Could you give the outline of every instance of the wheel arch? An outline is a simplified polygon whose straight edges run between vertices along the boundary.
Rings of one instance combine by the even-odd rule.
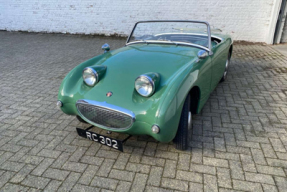
[[[198,86],[194,86],[190,89],[189,93],[190,97],[190,109],[192,114],[197,114],[198,112],[199,103],[200,99],[200,88]]]
[[[232,56],[233,48],[233,44],[231,44],[229,49],[230,57]]]

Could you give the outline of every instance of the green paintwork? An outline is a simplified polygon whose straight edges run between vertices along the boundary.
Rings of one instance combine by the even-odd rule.
[[[72,115],[78,115],[75,104],[78,99],[85,99],[106,102],[132,111],[135,115],[136,119],[132,127],[126,130],[120,130],[116,131],[134,135],[149,135],[162,142],[169,142],[175,137],[177,130],[183,104],[185,99],[191,88],[197,86],[200,91],[200,99],[197,110],[199,112],[220,80],[224,72],[225,64],[232,41],[230,37],[226,35],[216,35],[223,40],[217,45],[213,44],[212,50],[214,54],[203,59],[198,59],[197,54],[200,49],[195,47],[175,45],[171,44],[135,44],[126,46],[119,49],[104,53],[80,64],[68,73],[61,85],[59,91],[58,98],[63,104],[62,111],[67,114]],[[145,74],[151,75],[157,72],[160,76],[155,92],[151,97],[143,97],[138,94],[134,88],[135,79],[140,75]],[[106,66],[105,73],[101,75],[99,82],[93,87],[87,86],[83,81],[82,76],[82,72],[85,67],[97,67],[99,66]],[[157,124],[160,128],[160,133],[155,134],[150,131],[153,124]],[[112,97],[106,97],[106,92],[113,91]]]

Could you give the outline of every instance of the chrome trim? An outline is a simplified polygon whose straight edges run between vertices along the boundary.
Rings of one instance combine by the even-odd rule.
[[[192,35],[196,35],[200,36],[198,35],[205,36],[209,36],[205,34],[195,33],[160,33],[162,34],[158,34],[154,36],[164,35],[168,35],[171,34],[169,35],[175,34],[173,35],[180,34]],[[223,41],[223,38],[219,37],[215,35],[211,35],[211,37],[218,39],[222,41]]]
[[[98,73],[97,73],[95,69],[94,71],[94,69],[90,67],[87,67],[83,69],[82,76],[83,80],[85,84],[91,87],[98,83],[99,77],[98,78]],[[86,69],[90,69],[93,73],[95,76],[96,80],[94,84],[92,85],[88,85],[85,80],[83,76],[85,70],[88,70]]]
[[[63,106],[63,104],[59,99],[56,104],[59,109]]]
[[[154,124],[153,126],[152,124],[151,130],[153,133],[158,134],[160,131],[160,127],[158,125]],[[159,130],[155,132],[153,129],[155,127]]]
[[[199,53],[197,55],[199,59],[203,59],[207,57],[208,56],[208,52],[204,51],[205,50],[201,50],[197,52]]]
[[[102,45],[101,49],[102,47],[102,51],[103,49],[105,54],[107,52],[110,50],[110,47],[108,43],[104,43],[106,44]]]
[[[136,41],[128,43],[125,45],[129,45],[141,43],[148,43],[163,44],[169,44],[184,45],[191,46],[206,50],[207,51],[208,51],[210,50],[206,47],[200,45],[189,43],[180,42],[174,41],[171,42],[167,41],[158,41],[146,40],[144,41]]]
[[[76,107],[78,112],[83,119],[89,123],[93,125],[95,125],[101,128],[112,130],[123,130],[127,129],[131,127],[135,121],[135,114],[131,111],[121,107],[104,102],[100,102],[92,100],[81,99],[77,101],[76,104],[82,104],[91,105],[102,108],[110,110],[117,112],[122,113],[131,117],[132,121],[130,126],[126,128],[112,128],[108,127],[98,124],[95,123],[89,120],[79,111],[77,105]]]
[[[138,76],[135,81],[135,84],[137,80],[142,77],[148,79],[148,80],[152,85],[152,92],[148,95],[147,96],[140,94],[136,88],[136,85],[135,87],[136,91],[142,96],[145,97],[150,97],[152,94],[153,96],[153,94],[155,91],[155,84],[151,77],[148,76],[143,74],[143,75]]]
[[[186,20],[149,20],[145,21],[142,21],[136,22],[126,42],[126,46],[127,45],[137,25],[137,24],[141,23],[156,22],[183,22],[200,23],[205,24],[207,26],[208,42],[208,49],[209,55],[212,55],[213,53],[211,49],[212,48],[211,43],[211,31],[209,23],[205,21]],[[195,46],[191,44],[189,44],[192,46]]]

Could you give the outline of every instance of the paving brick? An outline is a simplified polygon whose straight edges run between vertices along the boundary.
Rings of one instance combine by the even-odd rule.
[[[87,164],[100,166],[103,162],[104,160],[104,158],[95,157],[91,156],[83,156],[82,158],[81,156],[80,162],[83,163]]]
[[[262,183],[268,184],[275,185],[274,181],[272,177],[273,176],[263,174],[259,174],[246,172],[245,175],[247,181],[257,182]]]
[[[33,187],[39,189],[44,189],[49,182],[51,180],[47,178],[40,177],[29,175],[20,183],[26,186]]]
[[[240,157],[242,162],[243,168],[244,171],[255,172],[256,172],[256,168],[253,160],[251,156],[246,155],[242,155],[241,153]]]
[[[84,172],[87,166],[87,164],[72,162],[68,162],[68,161],[63,165],[62,169],[70,171],[80,172]]]
[[[41,150],[37,155],[40,156],[51,158],[56,158],[62,153],[59,151],[52,150],[46,149]]]
[[[269,166],[282,167],[287,168],[287,160],[272,159],[268,158],[266,159]]]
[[[182,181],[174,179],[164,178],[162,178],[162,181],[161,186],[165,188],[177,190],[182,191],[188,191],[188,182],[186,181]]]
[[[122,153],[121,153],[117,159],[113,167],[113,168],[120,169],[125,169],[127,163],[129,158],[130,158],[130,154]]]
[[[231,171],[231,175],[232,179],[235,179],[244,180],[245,178],[242,165],[241,162],[237,161],[229,161]]]
[[[116,160],[106,159],[105,159],[103,163],[100,167],[100,168],[97,173],[98,176],[102,176],[107,177],[111,170],[115,161]]]
[[[263,152],[265,157],[276,158],[277,158],[275,153],[271,145],[269,144],[261,144]]]
[[[61,180],[65,180],[65,179],[68,175],[71,172],[62,170],[52,168],[48,168],[43,175],[43,177],[46,177],[52,179]]]
[[[263,184],[262,185],[264,192],[278,192],[277,188],[275,188],[277,187],[273,185]]]
[[[232,188],[232,184],[231,179],[230,170],[225,168],[217,168],[217,172],[218,184],[219,187],[230,188]]]
[[[267,165],[267,163],[264,157],[264,156],[263,152],[259,149],[254,149],[252,148],[251,150],[252,156],[256,164]]]
[[[161,188],[157,187],[150,186],[146,186],[146,191],[151,192],[172,192],[175,190]]]
[[[283,145],[280,139],[271,138],[269,139],[272,145],[274,150],[280,152],[286,152],[286,150]]]
[[[176,170],[176,161],[168,160],[166,160],[166,163],[164,168],[163,177],[175,178]]]
[[[224,167],[228,168],[228,161],[223,159],[211,158],[207,157],[203,157],[203,164],[213,166],[220,167]]]
[[[283,160],[287,160],[287,153],[277,152],[276,153],[276,154],[278,158]]]
[[[149,176],[147,183],[147,185],[160,186],[161,178],[163,172],[163,168],[162,167],[158,167],[152,166]]]
[[[149,175],[139,173],[138,172],[135,176],[133,183],[131,187],[131,190],[130,191],[136,192],[140,191],[144,191],[148,176]]]
[[[11,178],[15,175],[15,172],[12,172],[8,171],[4,173],[0,176],[0,188],[6,184],[9,180]]]
[[[41,176],[46,169],[53,163],[54,159],[51,159],[47,158],[45,159],[33,170],[31,174],[33,175],[40,176]]]
[[[204,174],[204,191],[218,191],[218,188],[216,176],[215,176]]]
[[[196,183],[190,182],[189,183],[189,192],[203,192],[203,184]]]
[[[97,171],[100,168],[97,166],[91,165],[90,164],[82,175],[79,181],[79,183],[86,185],[90,185],[89,184],[95,175]]]
[[[10,180],[10,182],[17,183],[19,183],[24,180],[24,179],[35,167],[35,166],[27,164]]]
[[[203,174],[191,172],[178,170],[176,174],[176,179],[189,181],[194,182],[202,183],[203,180],[202,175]]]
[[[133,163],[128,163],[126,167],[127,172],[128,171],[135,172],[144,173],[148,174],[150,171],[150,167],[149,165],[145,165]]]
[[[129,160],[131,162],[136,163],[140,163],[142,155],[143,155],[144,149],[142,148],[134,148],[131,156]]]
[[[46,187],[45,186],[44,192],[46,192],[57,191],[60,186],[62,183],[61,181],[53,180],[52,179]]]
[[[247,182],[248,181],[233,180],[233,185],[234,189],[238,190],[249,191],[256,191],[261,192],[263,191],[261,185],[259,183]]]
[[[67,178],[67,179],[64,180],[62,184],[58,190],[59,191],[71,191],[71,190],[78,180],[80,178],[81,174],[79,173],[71,172]]]
[[[285,174],[282,168],[280,167],[274,167],[268,166],[256,165],[257,171],[260,173],[269,174],[267,175],[272,175],[283,176],[284,178]]]
[[[42,157],[30,155],[26,155],[22,157],[19,161],[27,164],[37,165],[41,162],[42,162],[44,158]]]
[[[72,192],[99,192],[100,190],[100,188],[93,187],[89,186],[82,185],[80,184],[76,184],[73,188]]]
[[[177,169],[185,170],[189,170],[190,160],[191,158],[189,154],[179,154],[179,157]]]
[[[112,169],[109,175],[110,178],[119,179],[117,180],[132,181],[133,179],[135,174],[132,172],[124,171],[120,170]]]
[[[148,142],[144,152],[144,155],[150,156],[154,156],[156,151],[157,145],[157,143],[152,142]]]
[[[116,191],[124,192],[125,191],[129,191],[131,186],[131,183],[129,182],[121,181],[120,180],[116,189]]]
[[[98,157],[102,157],[112,159],[117,159],[117,158],[119,154],[119,152],[115,151],[100,150],[99,150],[96,155]]]
[[[0,165],[10,158],[12,155],[13,157],[13,153],[9,152],[3,152],[1,156],[0,157]]]
[[[94,178],[91,183],[91,186],[95,186],[100,188],[104,188],[112,190],[115,190],[117,186],[118,182],[117,180],[108,178],[98,177],[97,176],[95,177]]]
[[[88,148],[84,147],[79,147],[73,154],[69,159],[69,161],[73,161],[78,162],[84,154]]]
[[[287,181],[286,177],[274,177],[276,184],[278,188],[279,192],[283,192],[286,191],[287,187]]]
[[[20,192],[24,191],[28,191],[29,188],[27,187],[15,184],[7,183],[0,191],[3,192],[8,192],[12,191],[10,192],[16,191],[14,192],[18,191]]]
[[[205,173],[214,175],[216,174],[216,170],[215,167],[211,166],[204,165],[198,164],[193,164],[193,162],[190,166],[190,171],[201,173]]]
[[[238,154],[223,152],[216,151],[215,153],[215,157],[220,159],[224,159],[233,160],[239,161],[240,157],[239,159],[239,154]]]
[[[1,169],[5,170],[18,172],[25,164],[23,163],[14,162],[10,161],[7,161],[1,165]]]
[[[165,164],[165,159],[160,158],[156,158],[152,157],[143,156],[141,160],[141,163],[151,165],[160,166],[164,166]]]
[[[71,154],[69,153],[63,152],[54,162],[51,166],[51,167],[56,168],[61,168],[66,162],[69,158]]]
[[[161,150],[157,150],[155,155],[156,157],[168,159],[173,160],[178,160],[178,153],[170,152],[163,151]]]

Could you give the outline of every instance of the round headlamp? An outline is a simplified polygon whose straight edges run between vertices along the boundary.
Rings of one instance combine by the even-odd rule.
[[[149,97],[150,96],[154,93],[155,89],[155,85],[154,82],[149,76],[145,75],[142,75],[138,77],[135,82],[135,88],[137,92],[141,95],[145,97]]]
[[[94,86],[98,81],[98,76],[97,72],[93,69],[89,67],[87,67],[83,70],[83,74],[82,74],[84,82],[89,86]]]

